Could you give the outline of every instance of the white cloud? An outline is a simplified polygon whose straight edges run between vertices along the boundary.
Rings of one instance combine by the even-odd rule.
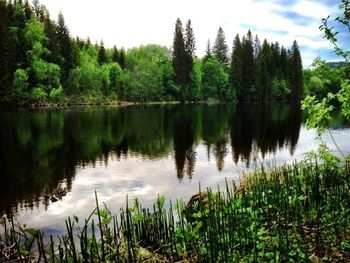
[[[58,13],[61,9],[73,36],[90,37],[92,41],[104,40],[106,46],[110,47],[114,44],[128,48],[143,44],[154,43],[170,47],[172,45],[174,26],[177,16],[185,24],[187,19],[191,19],[195,34],[197,45],[197,56],[203,56],[208,37],[213,44],[219,26],[224,27],[229,47],[236,33],[245,34],[248,29],[241,25],[252,25],[252,32],[259,35],[261,39],[266,38],[272,42],[278,41],[285,46],[289,47],[294,39],[298,40],[299,45],[307,45],[312,48],[327,47],[327,42],[323,40],[318,28],[319,22],[310,18],[310,24],[306,26],[299,25],[294,21],[281,16],[277,11],[293,11],[301,15],[320,19],[332,11],[326,6],[313,1],[300,0],[289,10],[284,6],[275,3],[271,1],[257,1],[251,0],[239,1],[221,0],[213,1],[205,0],[201,1],[193,0],[150,0],[146,1],[140,0],[117,1],[107,0],[94,1],[90,0],[62,0],[58,1],[42,0],[41,2],[46,5],[53,17],[57,17]],[[285,35],[277,34],[278,31],[287,31]]]
[[[312,17],[317,19],[327,17],[329,14],[329,8],[321,4],[311,1],[301,0],[303,1],[298,1],[293,8],[293,11],[301,15]]]

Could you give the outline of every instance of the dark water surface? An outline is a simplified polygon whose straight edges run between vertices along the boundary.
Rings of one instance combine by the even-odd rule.
[[[94,209],[94,191],[97,191],[101,202],[105,202],[115,213],[125,202],[126,194],[131,199],[137,196],[144,205],[150,205],[159,193],[173,200],[180,198],[187,199],[198,190],[200,181],[203,188],[210,186],[223,185],[225,179],[238,181],[244,171],[253,169],[254,164],[266,161],[273,161],[280,164],[304,158],[304,153],[317,148],[318,143],[315,139],[315,132],[304,127],[302,114],[299,104],[266,104],[226,105],[176,105],[134,106],[118,108],[95,107],[91,108],[75,108],[60,110],[22,111],[1,111],[0,145],[0,214],[13,214],[21,222],[34,227],[44,227],[53,233],[59,233],[64,226],[64,219],[74,214],[85,217]],[[350,128],[333,130],[336,140],[345,151],[350,151]],[[55,203],[45,199],[45,195],[52,196],[59,185],[68,189],[68,194]],[[324,141],[330,142],[329,135],[325,134]]]

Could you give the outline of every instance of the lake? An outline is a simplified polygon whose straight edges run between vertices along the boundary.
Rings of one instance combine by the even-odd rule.
[[[140,106],[71,108],[55,110],[11,111],[1,110],[0,145],[0,215],[11,214],[20,222],[32,227],[41,227],[53,235],[61,233],[64,228],[64,219],[75,214],[86,218],[94,208],[94,193],[96,189],[100,201],[105,203],[115,213],[125,204],[127,195],[130,201],[137,197],[144,206],[151,206],[158,194],[174,200],[180,198],[187,200],[198,191],[201,182],[201,188],[223,186],[226,180],[238,182],[244,173],[265,162],[278,165],[303,159],[308,151],[317,149],[319,143],[315,138],[315,131],[306,129],[304,125],[305,118],[298,103],[288,103],[280,104],[261,103],[237,105],[229,104],[205,105],[160,105]],[[350,150],[350,127],[342,125],[342,120],[338,115],[334,121],[332,133],[338,143],[347,154]],[[67,194],[54,203],[45,196],[52,196],[58,187],[67,188]],[[327,132],[323,137],[330,147],[335,149]]]

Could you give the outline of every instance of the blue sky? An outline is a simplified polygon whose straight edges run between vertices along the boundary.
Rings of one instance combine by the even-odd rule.
[[[304,67],[310,66],[314,58],[319,57],[326,60],[339,60],[334,53],[332,45],[325,39],[318,28],[321,23],[321,19],[330,15],[334,19],[339,13],[338,5],[340,1],[336,0],[198,0],[103,0],[96,1],[92,0],[62,0],[58,1],[48,0],[42,0],[41,3],[45,5],[50,12],[52,17],[56,17],[61,9],[73,36],[88,37],[93,41],[104,40],[106,46],[111,47],[115,44],[119,47],[130,48],[136,46],[154,43],[171,47],[173,39],[174,25],[178,16],[184,23],[189,19],[191,19],[196,39],[196,55],[203,56],[208,38],[213,43],[219,26],[223,26],[226,36],[227,43],[231,49],[233,37],[238,33],[243,36],[250,28],[254,35],[258,34],[261,41],[266,37],[271,43],[276,41],[288,48],[296,38],[301,50]],[[340,33],[340,43],[343,47],[350,42],[350,34],[345,34],[345,28]]]

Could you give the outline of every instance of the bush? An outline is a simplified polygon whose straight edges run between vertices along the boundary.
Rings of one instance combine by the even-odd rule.
[[[59,88],[54,88],[50,91],[49,98],[52,100],[57,102],[61,97],[63,93],[63,89],[62,86],[59,86]]]
[[[40,87],[33,88],[31,92],[30,93],[30,99],[34,102],[40,102],[44,101],[47,96],[47,93],[45,92],[43,87],[42,86],[38,86]]]

